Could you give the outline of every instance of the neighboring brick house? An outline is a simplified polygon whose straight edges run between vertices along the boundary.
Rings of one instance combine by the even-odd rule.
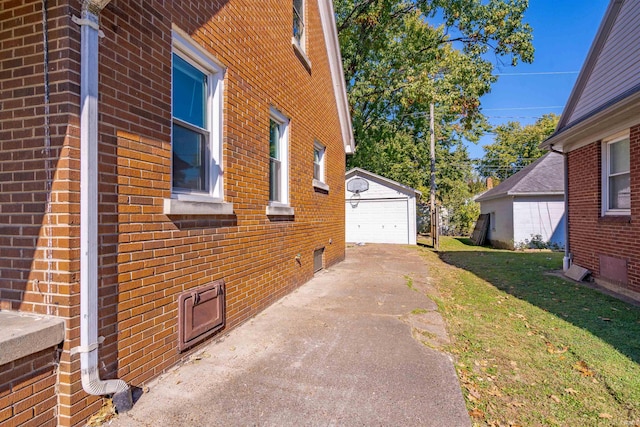
[[[140,387],[195,350],[211,331],[199,330],[200,302],[209,298],[226,303],[226,331],[243,322],[311,278],[317,269],[343,260],[345,252],[344,193],[345,156],[354,146],[332,6],[330,0],[257,1],[247,0],[189,0],[180,2],[112,0],[66,1],[0,0],[0,425],[82,425],[103,404],[100,395],[115,394],[126,410],[129,386]],[[195,294],[204,285],[219,285],[212,292]],[[179,302],[187,308],[179,314]]]
[[[555,132],[542,146],[565,153],[568,177],[568,228],[569,240],[565,259],[589,270],[603,286],[612,286],[622,292],[640,292],[640,187],[640,25],[640,2],[629,0],[612,0],[608,8]]]

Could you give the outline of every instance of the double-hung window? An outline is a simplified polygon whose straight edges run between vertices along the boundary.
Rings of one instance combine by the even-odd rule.
[[[313,187],[328,191],[329,189],[325,182],[325,157],[326,147],[316,140],[314,143],[313,174]]]
[[[630,215],[631,202],[630,185],[630,144],[629,133],[625,132],[603,141],[602,148],[602,215]]]
[[[172,193],[175,197],[187,200],[189,196],[212,199],[222,199],[222,115],[223,69],[190,40],[174,31],[173,37],[172,76]]]
[[[277,206],[288,205],[289,200],[288,187],[288,172],[289,168],[288,159],[288,132],[289,120],[278,111],[271,109],[269,125],[269,200],[271,205]]]
[[[304,0],[293,0],[293,41],[304,53],[305,47],[305,33],[304,10]]]
[[[311,62],[307,55],[306,48],[306,43],[307,33],[305,23],[305,0],[293,0],[293,9],[292,44],[296,54],[301,61],[305,68],[309,71],[311,70]]]

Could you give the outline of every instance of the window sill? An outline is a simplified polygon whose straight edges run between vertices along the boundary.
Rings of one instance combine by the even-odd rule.
[[[270,203],[266,208],[266,216],[294,216],[294,208],[290,206],[282,204],[270,202]]]
[[[321,190],[328,193],[330,188],[329,185],[328,185],[323,182],[316,179],[313,179],[313,187],[317,189]]]
[[[631,223],[631,216],[627,214],[621,214],[617,215],[613,214],[610,214],[602,216],[599,219],[599,223],[615,223],[622,224]]]
[[[311,73],[311,62],[302,48],[298,43],[298,41],[294,38],[296,37],[292,37],[292,44],[294,51],[309,73],[310,71]]]
[[[213,200],[204,201],[200,200],[184,200],[172,198],[170,199],[164,199],[164,214],[169,215],[233,215],[234,209],[232,203],[227,203],[219,201]]]
[[[56,346],[64,340],[65,334],[65,325],[63,320],[57,318],[14,312],[0,311],[0,365],[4,365],[13,361],[49,348]]]

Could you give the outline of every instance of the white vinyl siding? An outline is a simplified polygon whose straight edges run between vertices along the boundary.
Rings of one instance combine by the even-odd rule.
[[[416,244],[416,231],[417,227],[416,212],[416,195],[415,190],[405,187],[391,181],[368,175],[348,175],[347,183],[352,179],[358,177],[367,181],[369,185],[369,189],[356,195],[345,188],[345,204],[346,242],[408,244]]]
[[[527,240],[531,241],[533,236],[540,236],[543,242],[550,242],[563,246],[564,238],[564,200],[562,196],[532,196],[530,197],[517,197],[513,203],[514,233],[514,241],[516,245],[523,243]]]
[[[547,195],[545,196],[508,196],[480,202],[481,213],[490,214],[494,222],[487,233],[487,239],[497,246],[512,248],[531,240],[536,236],[540,236],[542,241],[554,243],[560,246],[564,246],[564,199],[562,195]]]
[[[493,222],[488,230],[486,238],[490,241],[495,244],[499,243],[502,247],[512,247],[514,239],[514,225],[512,197],[504,197],[480,202],[481,214],[489,214]]]
[[[568,124],[577,120],[624,93],[640,84],[640,24],[640,8],[635,5],[636,1],[626,1],[622,7],[612,30],[604,46],[577,104],[567,122]]]

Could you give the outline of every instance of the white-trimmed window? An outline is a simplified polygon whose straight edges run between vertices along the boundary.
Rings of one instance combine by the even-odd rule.
[[[325,159],[326,147],[316,140],[314,143],[313,174],[313,187],[328,191],[329,189],[325,182]]]
[[[177,198],[186,200],[215,199],[221,200],[223,196],[222,181],[222,99],[224,70],[204,51],[190,39],[174,31],[173,36],[172,75],[172,195]]]
[[[279,205],[288,205],[288,172],[289,168],[288,159],[288,133],[289,119],[275,109],[271,109],[270,113],[269,134],[269,198],[270,204]]]
[[[293,0],[293,43],[300,49],[304,52],[305,50],[305,39],[306,35],[305,30],[304,10],[305,6],[305,0]]]
[[[631,202],[630,185],[630,144],[629,133],[628,131],[604,140],[602,144],[602,215],[630,215]]]

